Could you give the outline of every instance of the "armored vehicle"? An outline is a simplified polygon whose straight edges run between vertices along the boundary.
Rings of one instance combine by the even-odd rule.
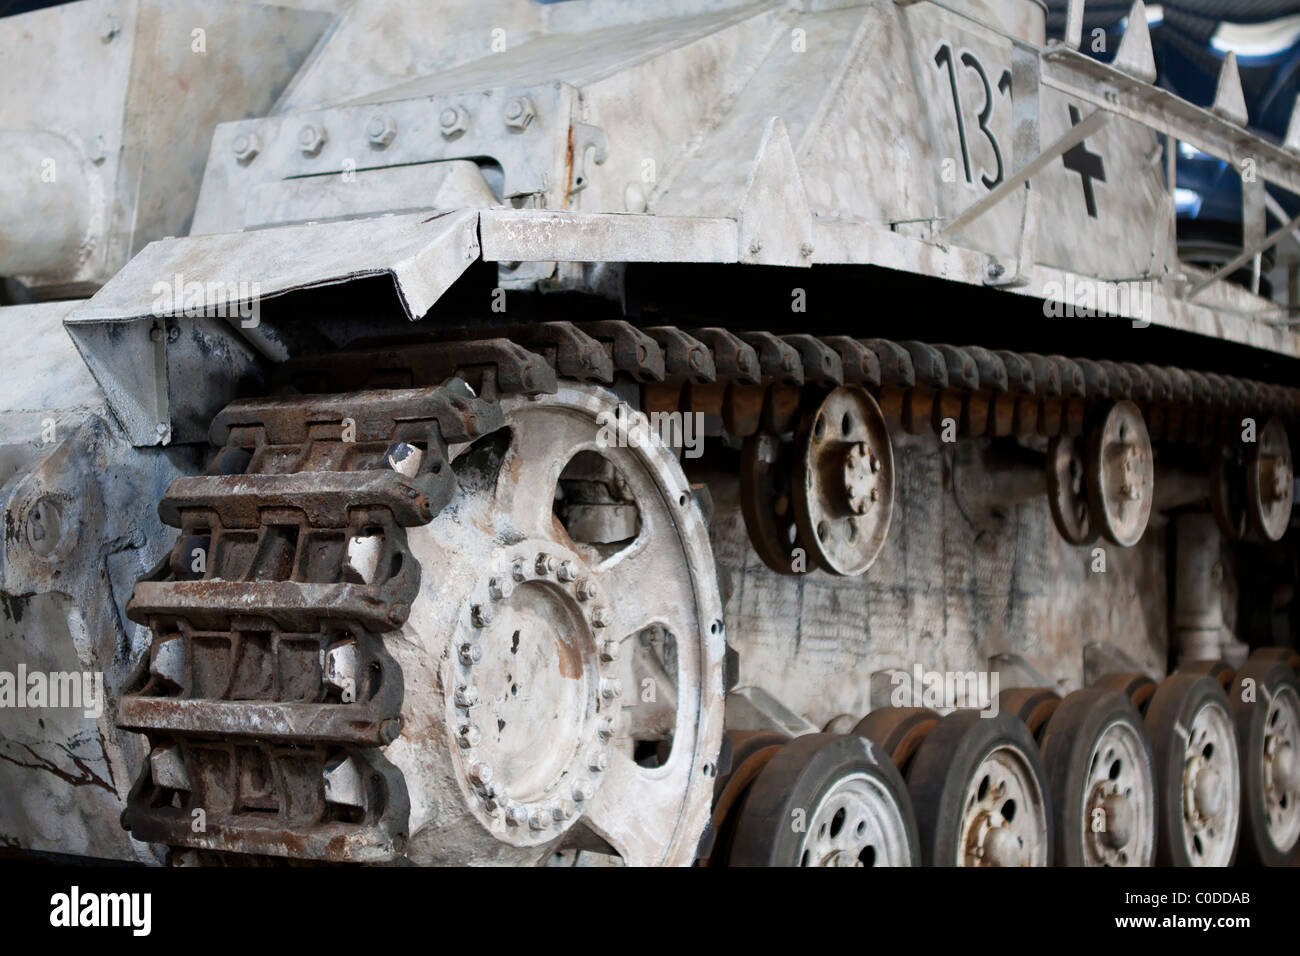
[[[0,274],[4,279],[0,436],[0,843],[19,851],[187,865],[239,862],[705,865],[1214,865],[1293,862],[1300,837],[1293,438],[1299,413],[1295,194],[1300,194],[1300,112],[1282,138],[1252,130],[1235,53],[1223,54],[1212,101],[1193,103],[1158,85],[1151,23],[1138,0],[1119,31],[1093,28],[1082,0],[1049,11],[1039,0],[478,0],[252,3],[235,0],[84,0],[0,19]],[[1216,156],[1240,181],[1240,230],[1210,258],[1179,258],[1178,156]]]

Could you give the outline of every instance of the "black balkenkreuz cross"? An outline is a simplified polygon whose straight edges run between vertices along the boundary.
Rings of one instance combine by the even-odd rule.
[[[1066,169],[1080,174],[1088,215],[1093,218],[1097,218],[1097,209],[1092,180],[1106,181],[1102,156],[1087,150],[1085,142],[1081,141],[1063,154],[1063,161]],[[1072,127],[1078,125],[1081,119],[1078,109],[1073,105],[1068,105]]]

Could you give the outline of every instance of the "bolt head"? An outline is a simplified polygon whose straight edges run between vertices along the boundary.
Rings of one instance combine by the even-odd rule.
[[[577,571],[576,567],[572,561],[566,560],[560,563],[557,570],[557,577],[560,581],[565,583],[573,581],[577,575]]]
[[[485,786],[491,782],[492,776],[492,768],[488,763],[480,761],[475,763],[470,767],[469,774],[470,780],[475,784],[481,786]]]
[[[529,816],[529,823],[530,829],[537,831],[544,830],[550,826],[551,820],[551,814],[542,808],[536,808]]]
[[[509,808],[506,813],[506,821],[509,826],[517,827],[523,825],[528,819],[528,812],[523,806],[515,805]]]
[[[608,768],[608,756],[606,752],[602,751],[594,751],[589,758],[588,766],[591,771],[596,772],[602,772]]]
[[[459,657],[462,663],[466,665],[471,665],[479,662],[482,657],[482,649],[476,645],[467,642],[460,645],[458,651]]]
[[[374,116],[367,122],[366,134],[369,141],[374,147],[383,148],[390,144],[395,136],[397,129],[395,120],[388,114],[381,113]]]
[[[614,722],[607,717],[601,717],[597,724],[597,733],[600,739],[606,742],[614,736]]]
[[[459,727],[457,737],[457,743],[461,748],[466,749],[476,746],[481,741],[481,734],[473,724],[464,724]]]
[[[607,700],[614,700],[621,696],[622,691],[621,682],[618,678],[602,678],[600,682],[600,693],[603,698]]]
[[[535,565],[535,571],[538,576],[547,576],[555,569],[556,563],[554,557],[545,553],[540,553],[536,556]]]
[[[525,129],[536,116],[534,105],[529,97],[520,97],[509,100],[504,110],[504,118],[508,128],[518,131]]]
[[[469,114],[462,106],[450,106],[443,109],[440,115],[440,130],[443,137],[450,139],[464,132],[468,128]]]
[[[512,565],[512,569],[511,573],[515,582],[523,582],[527,575],[524,563],[522,559],[515,559]]]
[[[493,619],[493,614],[490,605],[483,605],[477,604],[472,606],[471,613],[471,618],[474,626],[480,628],[485,627],[490,624]]]
[[[600,659],[604,662],[612,662],[617,660],[619,655],[620,646],[617,641],[610,640],[602,642],[600,650]]]
[[[456,691],[454,697],[456,706],[466,708],[474,706],[478,700],[476,688],[472,685],[461,685]]]
[[[554,802],[551,807],[552,818],[557,822],[562,822],[568,820],[574,815],[575,809],[573,801],[565,798],[561,798]]]
[[[571,791],[573,800],[578,803],[591,799],[594,794],[594,787],[588,782],[583,781],[575,784]]]
[[[494,577],[489,580],[488,587],[490,597],[495,601],[503,600],[510,596],[512,589],[510,584],[506,579]]]
[[[251,133],[239,133],[232,142],[232,151],[237,161],[242,164],[246,164],[252,161],[260,151],[260,144],[257,137]]]
[[[596,598],[598,593],[598,589],[595,583],[589,579],[584,579],[578,583],[576,591],[578,599],[585,602]]]
[[[319,154],[327,139],[327,134],[325,128],[317,124],[307,124],[299,130],[298,142],[301,150],[305,155],[314,156]]]
[[[595,606],[592,611],[592,623],[595,627],[600,628],[606,627],[611,623],[612,617],[608,608],[601,606]]]

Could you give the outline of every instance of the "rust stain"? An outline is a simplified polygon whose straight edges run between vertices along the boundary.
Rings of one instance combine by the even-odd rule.
[[[560,673],[564,678],[577,679],[581,677],[584,671],[582,654],[565,639],[561,638],[557,642],[557,657]]]
[[[117,797],[116,788],[92,771],[83,759],[73,754],[66,746],[60,745],[60,749],[65,751],[81,774],[79,778],[39,755],[28,744],[22,744],[25,748],[38,763],[26,763],[4,754],[0,753],[0,759],[26,769],[42,770],[51,773],[73,786],[98,786]]]

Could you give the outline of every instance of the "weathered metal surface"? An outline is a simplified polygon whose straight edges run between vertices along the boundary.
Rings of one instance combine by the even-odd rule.
[[[155,242],[66,319],[70,332],[134,443],[144,445],[165,442],[178,430],[186,441],[198,439],[214,413],[234,396],[242,380],[256,377],[257,355],[240,331],[258,328],[257,308],[262,300],[294,290],[332,284],[371,275],[392,274],[401,303],[412,317],[422,316],[478,256],[477,215],[469,211],[448,215],[424,214],[313,226],[290,226],[247,233]],[[176,368],[188,362],[199,366],[212,359],[225,374],[203,378],[209,387],[197,392],[176,379]],[[282,349],[272,357],[282,361],[288,354]],[[322,246],[323,230],[332,237]]]
[[[6,333],[6,369],[0,387],[0,504],[5,532],[0,549],[0,670],[13,682],[20,673],[67,675],[103,688],[97,701],[83,699],[79,708],[51,698],[26,707],[9,700],[0,711],[0,840],[14,848],[85,854],[105,858],[154,860],[148,846],[132,843],[116,824],[131,772],[143,754],[136,739],[117,734],[111,716],[121,684],[147,645],[147,634],[126,618],[122,610],[134,579],[156,564],[168,547],[168,534],[157,518],[155,501],[176,474],[197,468],[197,457],[187,449],[134,451],[114,423],[104,395],[80,360],[62,322],[68,303],[0,308],[0,326]]]
[[[213,128],[219,123],[268,110],[332,20],[328,13],[222,0],[93,0],[0,19],[0,60],[6,64],[0,83],[0,128],[17,136],[28,135],[31,148],[56,134],[63,144],[26,157],[4,186],[0,210],[16,212],[0,218],[0,275],[17,276],[42,295],[85,294],[106,282],[151,240],[186,233],[193,213]],[[79,179],[84,184],[74,199],[75,215],[42,219],[50,194],[67,191]],[[78,64],[76,69],[52,69],[51,64]]]

